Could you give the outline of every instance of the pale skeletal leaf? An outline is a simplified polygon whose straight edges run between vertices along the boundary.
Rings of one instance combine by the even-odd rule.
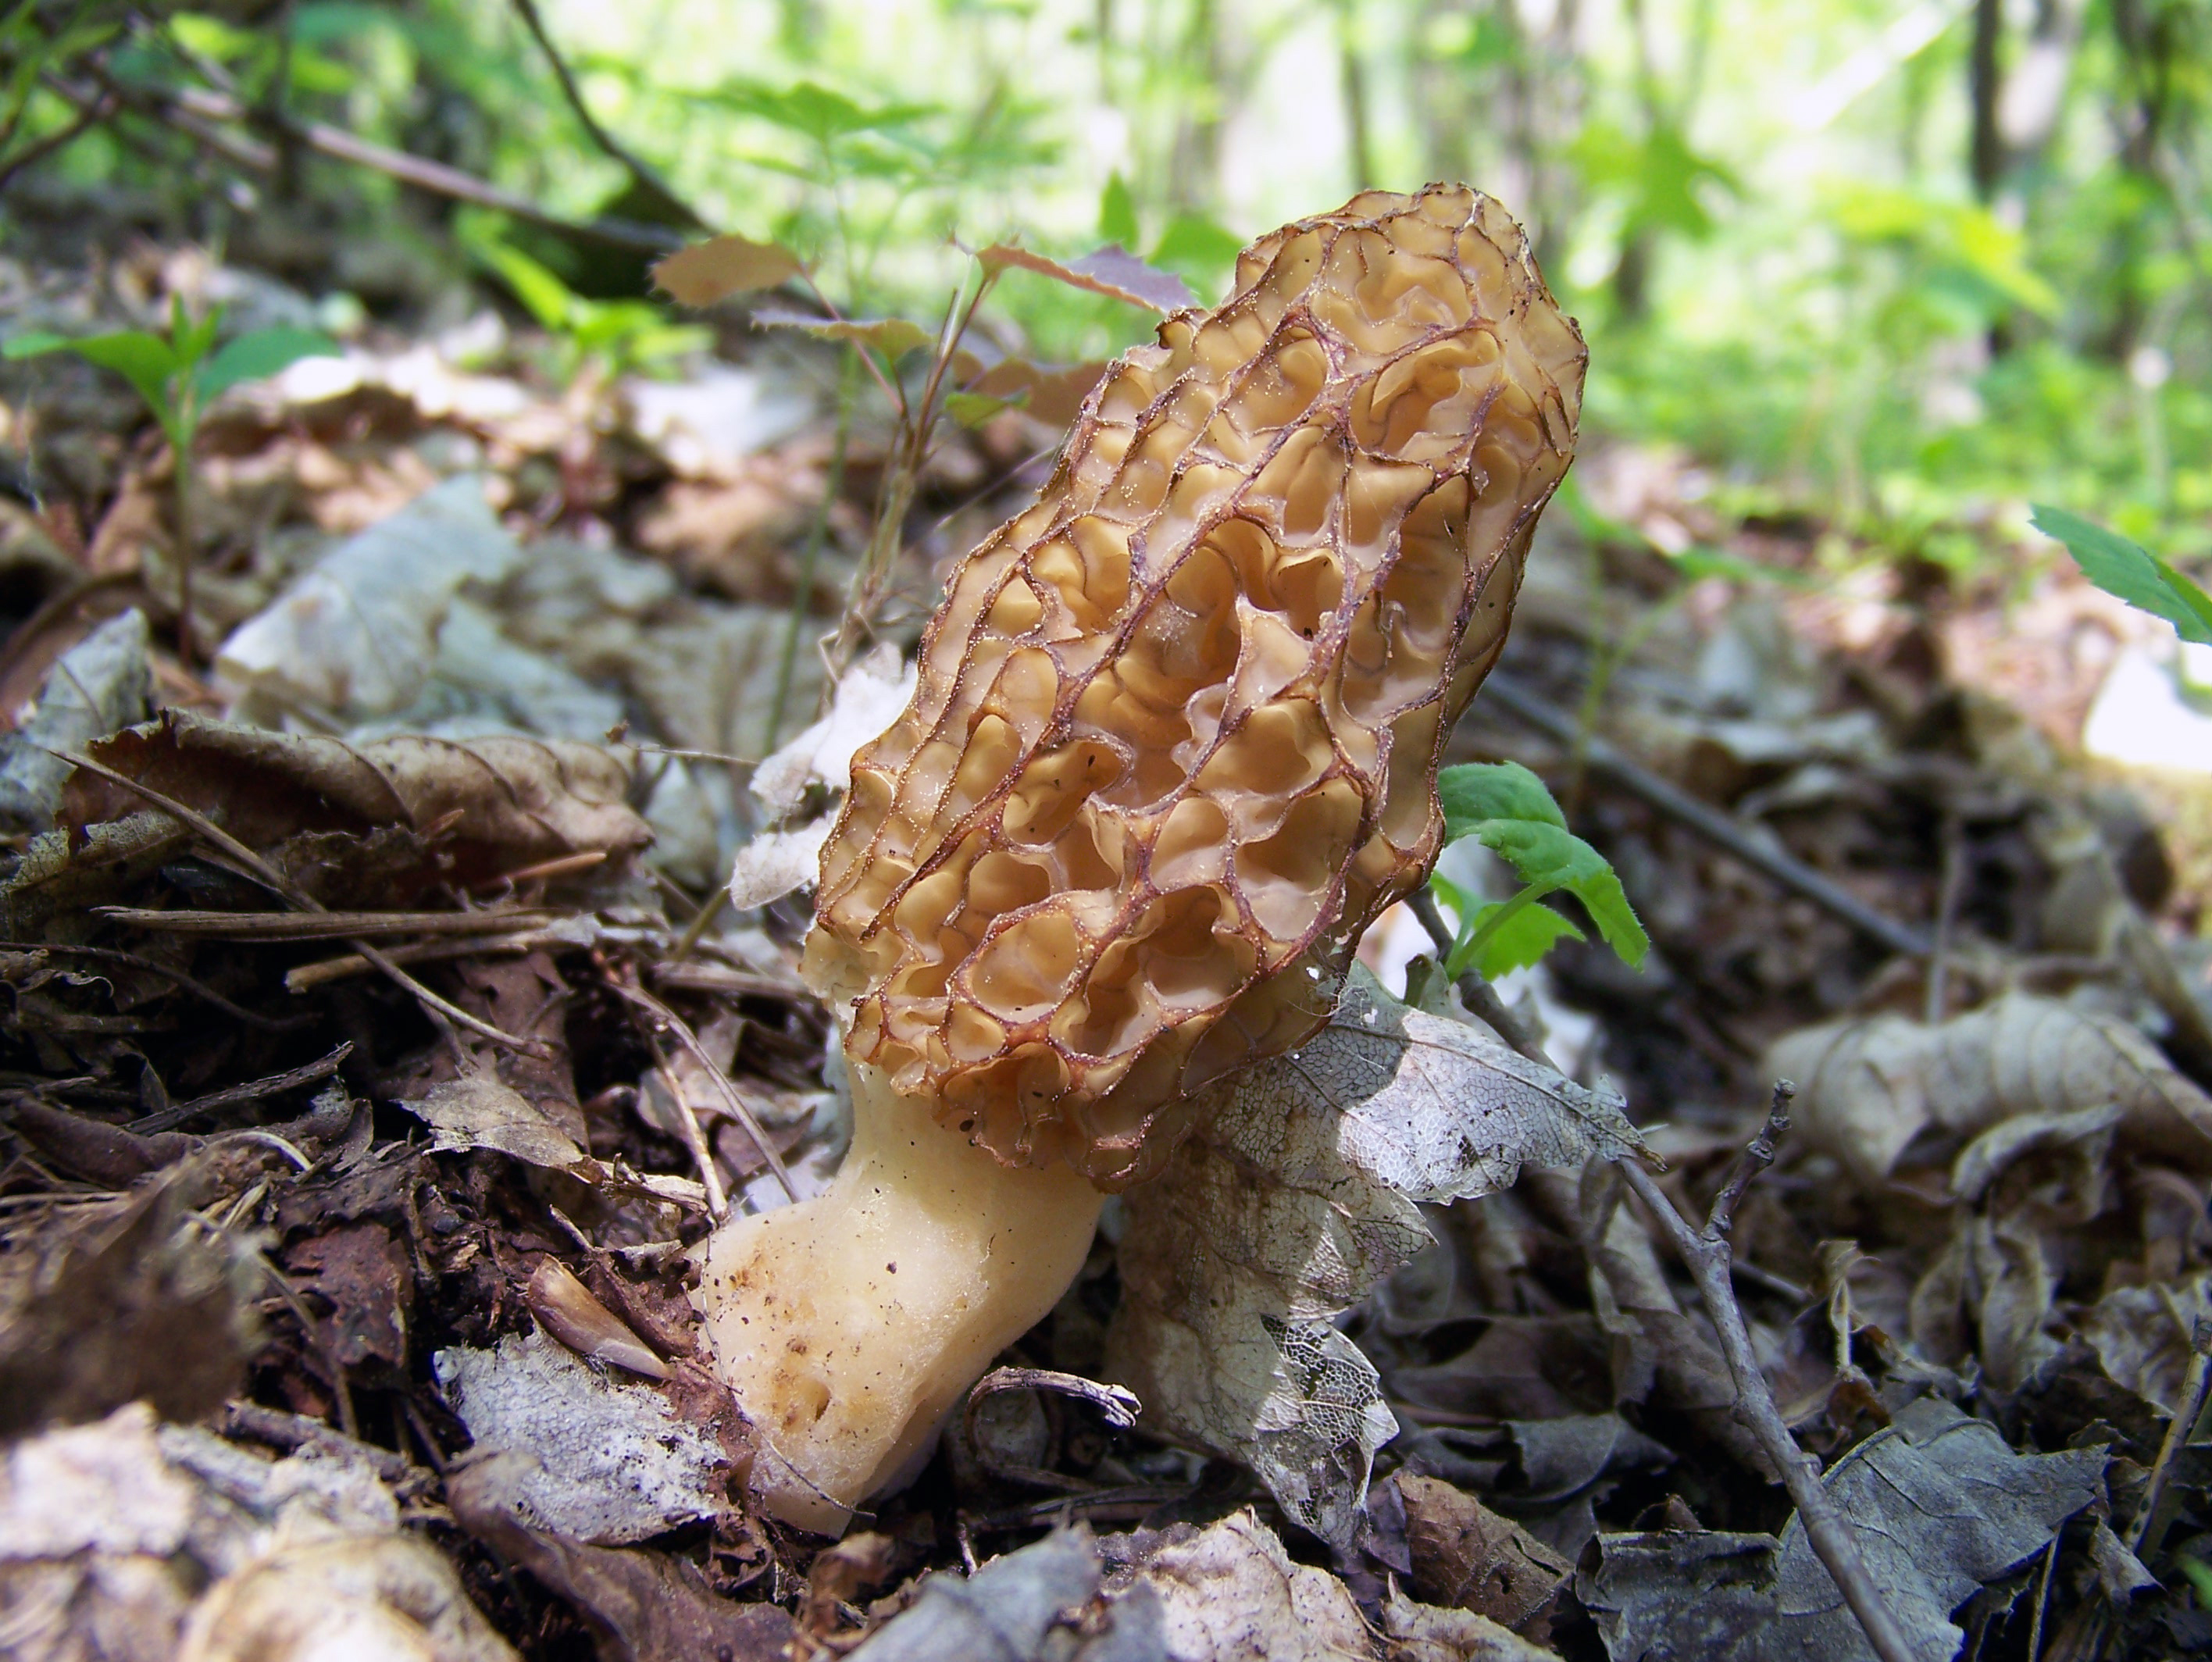
[[[1513,1052],[1479,1028],[1408,1009],[1356,967],[1333,1020],[1308,1044],[1213,1087],[1165,1175],[1130,1192],[1120,1256],[1125,1296],[1111,1338],[1112,1365],[1163,1428],[1249,1463],[1294,1519],[1322,1538],[1346,1545],[1356,1538],[1373,1451],[1397,1432],[1370,1364],[1334,1325],[1334,1318],[1431,1240],[1415,1203],[1480,1195],[1510,1185],[1522,1164],[1565,1165],[1639,1146],[1616,1097],[1583,1089]]]
[[[2124,1110],[2121,1133],[2125,1139],[2200,1172],[2212,1170],[2212,1098],[2175,1070],[2151,1041],[2126,1022],[2049,998],[2015,992],[1943,1023],[1932,1025],[1892,1015],[1825,1024],[1790,1033],[1769,1049],[1765,1071],[1797,1083],[1796,1113],[1807,1142],[1841,1160],[1863,1184],[1880,1184],[1923,1128],[1973,1134],[2018,1114],[2066,1114],[2117,1102]]]

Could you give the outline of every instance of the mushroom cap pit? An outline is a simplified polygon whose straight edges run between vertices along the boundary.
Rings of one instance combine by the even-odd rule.
[[[1067,1162],[1103,1189],[1139,1182],[1164,1166],[1208,1083],[1300,1043],[1328,1019],[1346,962],[1367,925],[1425,879],[1443,837],[1435,779],[1451,728],[1501,651],[1535,521],[1573,457],[1587,350],[1535,270],[1524,233],[1494,200],[1464,186],[1432,185],[1413,196],[1373,191],[1262,238],[1240,256],[1232,295],[1215,310],[1178,312],[1101,378],[1039,499],[959,562],[921,644],[917,690],[902,716],[854,758],[851,793],[823,851],[808,980],[852,1010],[847,1051],[1010,1166]]]

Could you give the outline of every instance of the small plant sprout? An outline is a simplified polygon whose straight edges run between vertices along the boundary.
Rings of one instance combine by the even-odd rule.
[[[1265,237],[1242,255],[1231,295],[1215,311],[1180,310],[1094,387],[1041,496],[957,565],[919,649],[917,689],[904,713],[854,758],[849,798],[825,846],[804,973],[843,1015],[856,1124],[851,1155],[823,1195],[722,1225],[706,1246],[699,1296],[714,1366],[749,1414],[760,1443],[754,1487],[776,1515],[825,1532],[913,1462],[992,1356],[1052,1308],[1085,1260],[1103,1196],[1158,1175],[1230,1075],[1300,1044],[1329,1019],[1350,955],[1368,924],[1422,883],[1446,834],[1436,773],[1451,727],[1501,651],[1535,521],[1572,458],[1586,353],[1534,268],[1523,234],[1495,203],[1465,187],[1437,185],[1409,197],[1376,191]]]
[[[63,350],[123,376],[137,390],[171,446],[173,486],[173,522],[178,569],[178,649],[188,670],[195,660],[191,577],[194,550],[191,505],[193,451],[200,421],[208,406],[234,385],[273,376],[304,357],[337,355],[338,346],[319,331],[281,325],[242,333],[216,349],[222,314],[220,306],[196,324],[188,318],[181,298],[173,299],[168,334],[132,330],[74,338],[41,331],[14,337],[0,346],[0,356],[18,361]]]
[[[1446,880],[1432,876],[1431,885],[1461,920],[1458,933],[1443,968],[1449,980],[1473,970],[1487,980],[1538,963],[1562,938],[1586,939],[1576,925],[1542,901],[1564,889],[1577,898],[1608,945],[1631,967],[1639,967],[1651,943],[1609,863],[1589,844],[1567,829],[1565,816],[1541,779],[1518,762],[1458,765],[1443,770],[1437,781],[1449,843],[1470,836],[1508,862],[1523,886],[1506,901],[1483,903]]]

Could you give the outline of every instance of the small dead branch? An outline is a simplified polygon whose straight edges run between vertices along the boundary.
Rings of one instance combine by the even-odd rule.
[[[252,913],[100,907],[94,909],[98,915],[127,926],[162,932],[241,941],[318,941],[406,934],[483,935],[526,928],[542,928],[562,915],[554,912],[519,909],[488,909],[468,912],[363,912]]]
[[[1490,1026],[1516,1052],[1547,1067],[1552,1065],[1534,1033],[1504,1001],[1486,980],[1471,967],[1459,977],[1454,986],[1467,1010]],[[1438,910],[1431,892],[1425,886],[1412,895],[1407,903],[1437,948],[1440,964],[1449,958],[1455,938]]]
[[[130,1124],[125,1129],[141,1136],[168,1130],[187,1119],[223,1107],[257,1100],[313,1083],[334,1075],[353,1052],[354,1046],[350,1040],[342,1042],[326,1056],[305,1066],[215,1092],[167,1107]]]
[[[1588,737],[1583,754],[1589,769],[1710,840],[1746,864],[1799,894],[1882,946],[1909,957],[1926,960],[1933,951],[1930,942],[1919,931],[1875,909],[1844,888],[1778,846],[1753,836],[1733,817],[1694,798],[1593,735]],[[1576,722],[1503,674],[1493,672],[1483,685],[1485,699],[1553,740],[1571,745],[1582,738]]]
[[[1775,1137],[1789,1125],[1787,1110],[1793,1087],[1778,1083],[1767,1122],[1732,1167],[1702,1229],[1692,1228],[1650,1174],[1629,1160],[1617,1162],[1621,1176],[1643,1200],[1692,1276],[1712,1321],[1738,1394],[1737,1411],[1782,1477],[1814,1550],[1836,1584],[1882,1662],[1914,1662],[1914,1648],[1875,1585],[1858,1550],[1856,1535],[1821,1482],[1817,1464],[1800,1448],[1781,1416],[1757,1359],[1747,1327],[1731,1284],[1729,1234],[1735,1209],[1751,1183],[1775,1158]]]

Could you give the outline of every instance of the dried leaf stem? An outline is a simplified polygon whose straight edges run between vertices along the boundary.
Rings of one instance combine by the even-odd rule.
[[[1876,1586],[1858,1550],[1856,1536],[1820,1479],[1817,1464],[1800,1448],[1783,1420],[1759,1366],[1731,1283],[1729,1234],[1735,1208],[1754,1178],[1774,1161],[1775,1137],[1788,1126],[1787,1107],[1794,1088],[1778,1083],[1767,1121],[1732,1168],[1702,1228],[1692,1228],[1650,1174],[1629,1160],[1616,1162],[1623,1179],[1642,1199],[1689,1270],[1712,1320],[1727,1366],[1737,1388],[1737,1411],[1781,1476],[1814,1550],[1843,1595],[1881,1662],[1915,1662],[1914,1647]]]

